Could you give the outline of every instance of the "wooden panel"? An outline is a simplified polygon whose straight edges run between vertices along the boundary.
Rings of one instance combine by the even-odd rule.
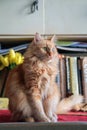
[[[35,34],[36,31],[40,32],[38,33],[43,33],[43,0],[39,1],[38,6],[38,12],[37,10],[33,13],[31,13],[31,5],[33,1],[34,0],[0,0],[0,34]]]
[[[45,33],[48,34],[54,34],[52,33],[57,34],[87,34],[87,1],[85,0],[54,0],[56,1],[52,0],[45,0]]]

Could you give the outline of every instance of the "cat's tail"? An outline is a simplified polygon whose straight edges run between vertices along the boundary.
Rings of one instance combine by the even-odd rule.
[[[59,103],[57,109],[57,114],[62,114],[67,112],[73,109],[75,109],[75,105],[78,105],[83,102],[83,96],[81,95],[72,95],[72,96],[62,99]]]

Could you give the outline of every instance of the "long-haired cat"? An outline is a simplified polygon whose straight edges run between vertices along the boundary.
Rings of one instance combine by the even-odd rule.
[[[58,55],[57,50],[54,43],[54,37],[50,40],[41,39],[43,38],[37,33],[36,34],[33,41],[32,42],[29,46],[24,54],[24,63],[18,66],[10,72],[7,80],[6,87],[6,97],[10,98],[9,99],[9,109],[11,110],[13,117],[14,120],[18,121],[20,120],[31,121],[31,118],[33,121],[46,122],[56,122],[57,120],[57,113],[62,113],[72,109],[72,107],[76,104],[81,102],[83,98],[81,97],[83,96],[71,96],[70,98],[66,98],[61,101],[60,102],[61,96],[61,95],[58,87],[55,81],[58,69]]]

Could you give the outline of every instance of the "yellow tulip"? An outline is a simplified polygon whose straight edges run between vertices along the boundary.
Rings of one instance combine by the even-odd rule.
[[[18,65],[22,63],[23,63],[23,55],[22,57],[21,53],[16,52],[15,55],[16,53],[15,59],[15,63]]]
[[[9,53],[9,57],[10,56],[13,58],[15,58],[15,51],[12,49],[10,49]]]
[[[24,57],[22,55],[21,59],[21,63],[20,63],[21,65],[24,61]]]
[[[8,58],[9,57],[5,57],[1,55],[0,56],[0,60],[3,65],[7,67],[9,65]]]
[[[7,67],[8,65],[9,67],[9,61],[8,56],[5,56],[4,59]]]
[[[12,69],[17,65],[22,64],[24,60],[24,58],[21,53],[18,52],[14,53],[16,52],[12,49],[10,49],[9,54],[5,56],[0,55],[0,70],[2,70],[6,67],[8,66]]]
[[[12,63],[14,63],[15,57],[15,51],[12,49],[10,49],[9,54],[9,61],[10,65]]]

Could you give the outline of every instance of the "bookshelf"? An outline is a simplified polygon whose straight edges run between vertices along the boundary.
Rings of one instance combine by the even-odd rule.
[[[59,65],[60,73],[58,77],[60,77],[60,81],[58,80],[60,83],[61,81],[60,88],[62,96],[62,98],[63,98],[70,94],[80,94],[84,96],[84,100],[86,104],[87,100],[87,96],[86,92],[87,92],[86,88],[87,84],[87,44],[85,40],[83,39],[82,41],[74,39],[68,41],[68,39],[66,40],[61,40],[57,42],[57,46],[59,54],[61,58],[59,58]]]
[[[14,129],[21,128],[22,130],[27,129],[25,130],[29,129],[31,130],[32,129],[34,130],[39,129],[37,130],[44,129],[56,129],[54,130],[58,129],[62,130],[66,129],[64,128],[73,130],[76,129],[78,130],[83,129],[87,129],[87,122],[85,121],[75,122],[71,122],[67,121],[69,122],[65,122],[51,123],[22,123],[24,122],[19,123],[15,122],[14,124],[13,122],[7,123],[0,123],[0,129],[3,129],[1,130],[5,129],[9,130],[11,129],[16,130]],[[1,47],[6,48],[12,47],[16,45],[20,45],[24,43],[31,42],[33,37],[33,35],[29,36],[31,35],[10,35],[12,36],[8,35],[4,36],[5,35],[1,36],[3,35],[0,36],[0,41]],[[86,42],[87,40],[87,35],[57,35],[58,39],[61,41],[81,41]],[[62,53],[65,57],[72,57],[70,56],[74,57],[78,56],[78,57],[82,55],[85,56],[87,56],[86,52],[82,53],[75,51],[68,53],[67,49],[66,48],[66,52],[65,52],[61,49],[59,53],[62,55]],[[49,38],[53,35],[42,35],[46,38],[51,39]],[[64,59],[67,60],[66,58]]]

